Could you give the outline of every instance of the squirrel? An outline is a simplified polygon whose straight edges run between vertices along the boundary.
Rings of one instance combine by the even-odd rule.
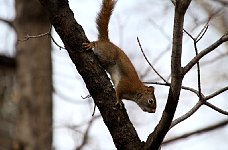
[[[135,69],[133,65],[127,55],[118,47],[111,42],[108,35],[108,26],[112,12],[115,6],[116,2],[115,0],[103,0],[102,4],[101,9],[96,19],[96,21],[98,32],[98,40],[88,43],[82,43],[82,47],[87,50],[92,49],[99,60],[101,64],[104,68],[110,75],[115,88],[117,101],[116,104],[117,106],[119,104],[122,108],[122,99],[131,100],[137,103],[140,108],[144,111],[150,113],[155,113],[156,107],[156,99],[154,93],[154,86],[146,86],[141,82]]]

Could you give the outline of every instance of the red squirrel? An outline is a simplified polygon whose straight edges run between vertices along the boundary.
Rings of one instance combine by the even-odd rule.
[[[118,104],[122,107],[122,99],[131,100],[137,103],[140,108],[144,111],[151,113],[155,113],[156,107],[156,99],[154,93],[154,87],[150,86],[146,86],[141,82],[135,69],[133,65],[128,57],[120,48],[115,45],[109,40],[108,31],[108,26],[112,12],[116,3],[116,0],[103,0],[101,9],[96,19],[97,26],[98,32],[98,40],[88,43],[83,43],[83,46],[86,50],[93,49],[95,54],[98,58],[102,65],[105,69],[110,75],[113,83],[115,87],[116,95],[117,100],[116,105]]]

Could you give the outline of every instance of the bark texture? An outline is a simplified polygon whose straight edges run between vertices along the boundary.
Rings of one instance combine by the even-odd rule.
[[[17,114],[17,103],[16,98],[17,94],[13,92],[16,86],[15,78],[16,68],[15,59],[13,58],[8,57],[4,56],[0,56],[0,149],[2,150],[11,149],[12,143],[13,145],[13,141],[15,130],[15,126]]]
[[[82,77],[86,85],[86,86],[94,100],[94,101],[98,108],[109,131],[112,136],[115,145],[117,149],[129,149],[133,150],[142,148],[142,144],[131,122],[130,121],[125,109],[120,110],[119,108],[115,106],[116,99],[114,90],[112,85],[103,68],[100,66],[98,61],[94,55],[92,51],[83,51],[82,47],[82,43],[88,41],[82,28],[75,20],[73,12],[70,10],[69,5],[67,0],[39,0],[44,7],[47,12],[50,21],[61,38],[67,50],[72,61],[75,65],[78,71]]]
[[[25,41],[17,41],[17,69],[18,93],[20,94],[18,106],[19,106],[18,114],[17,127],[17,132],[15,141],[13,149],[34,150],[50,150],[52,147],[52,78],[51,55],[51,42],[50,38],[44,37],[39,38],[31,39]],[[23,39],[27,35],[37,35],[48,31],[50,27],[49,21],[45,14],[45,13],[38,1],[34,0],[16,0],[16,18],[14,22],[18,37],[19,40]]]

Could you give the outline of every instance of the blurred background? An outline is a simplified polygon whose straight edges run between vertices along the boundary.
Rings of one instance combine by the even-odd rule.
[[[98,109],[94,110],[96,115],[92,116],[94,104],[92,98],[84,98],[89,94],[82,79],[68,55],[67,51],[58,46],[64,46],[53,27],[50,31],[55,43],[47,36],[36,36],[49,32],[50,25],[45,13],[37,0],[0,0],[0,103],[0,150],[6,150],[11,148],[18,149],[27,144],[32,146],[27,149],[32,149],[38,145],[40,149],[71,150],[110,150],[115,149],[112,139],[101,117]],[[136,38],[139,37],[144,52],[150,62],[163,78],[170,82],[171,54],[174,11],[174,6],[171,1],[129,0],[119,0],[112,15],[109,27],[109,34],[111,41],[123,49],[130,58],[136,69],[141,79],[145,82],[155,83],[156,82],[163,83],[162,79],[151,68],[143,56]],[[228,117],[206,106],[202,106],[189,118],[178,124],[169,131],[165,141],[189,133],[188,137],[161,145],[163,150],[171,149],[198,150],[204,149],[211,150],[228,150]],[[199,52],[208,47],[228,31],[228,2],[224,0],[194,0],[186,13],[184,29],[195,38],[208,23],[208,28],[202,38],[197,44]],[[202,93],[206,96],[211,94],[228,85],[228,43],[225,43],[200,61]],[[159,121],[166,103],[168,92],[168,86],[152,84],[155,88],[155,92],[157,99],[157,110],[155,114],[149,114],[144,112],[134,103],[130,101],[124,101],[128,114],[141,140],[145,141]],[[95,21],[102,0],[69,0],[69,4],[78,23],[81,24],[89,40],[93,41],[97,39],[97,33]],[[198,98],[196,94],[187,90],[182,90],[180,99],[175,116],[177,118],[185,114],[197,104]],[[193,40],[185,32],[183,42],[183,49],[182,66],[186,65],[195,55]],[[228,92],[226,91],[208,101],[222,110],[228,111]],[[193,68],[183,79],[183,85],[198,90],[197,77],[197,67]]]

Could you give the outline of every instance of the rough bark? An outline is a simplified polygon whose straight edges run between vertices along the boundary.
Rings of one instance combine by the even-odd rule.
[[[44,37],[32,39],[25,41],[17,41],[17,69],[18,93],[20,94],[18,107],[19,106],[18,114],[17,127],[17,132],[14,146],[13,149],[34,150],[50,150],[52,145],[52,78],[51,55],[51,43],[50,38]],[[38,1],[34,0],[16,0],[16,18],[14,22],[15,27],[17,31],[18,39],[23,39],[27,34],[32,35],[37,35],[48,31],[50,27],[50,24],[46,16],[44,11]]]
[[[82,28],[75,20],[73,12],[70,10],[69,5],[67,0],[39,0],[44,7],[47,12],[50,21],[59,35],[65,45],[66,48],[72,61],[75,65],[79,73],[82,77],[86,85],[86,86],[94,100],[94,101],[98,108],[109,131],[112,136],[115,145],[117,149],[129,149],[133,150],[142,148],[142,144],[131,122],[130,121],[125,109],[122,110],[115,106],[116,99],[115,96],[115,92],[103,68],[99,64],[97,60],[92,51],[83,51],[81,46],[83,42],[87,42],[88,41]]]
[[[0,149],[10,149],[12,144],[13,144],[13,140],[15,131],[15,122],[17,111],[17,107],[15,99],[16,94],[13,91],[16,85],[15,82],[15,77],[16,69],[15,60],[16,59],[0,55],[0,60]]]

